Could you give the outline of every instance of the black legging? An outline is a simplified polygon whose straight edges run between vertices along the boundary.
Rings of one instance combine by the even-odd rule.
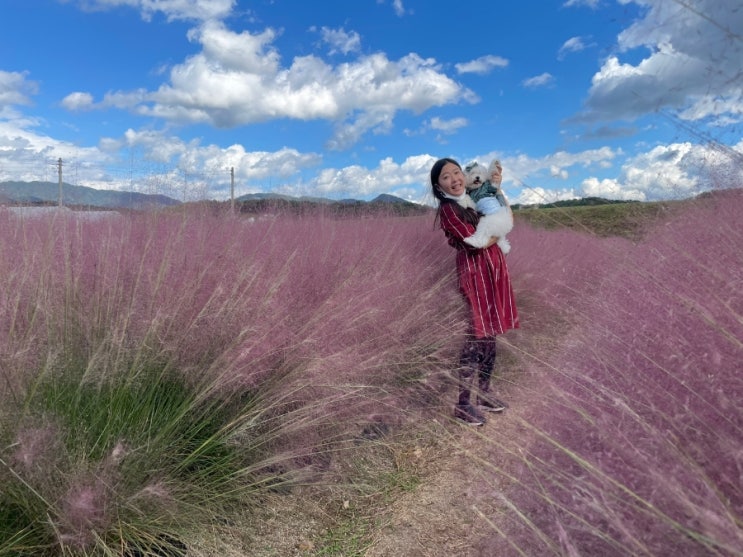
[[[490,381],[496,358],[496,336],[479,339],[468,333],[460,357],[458,370],[459,380],[459,404],[469,404],[474,377],[478,377],[478,392],[483,393],[489,393]]]

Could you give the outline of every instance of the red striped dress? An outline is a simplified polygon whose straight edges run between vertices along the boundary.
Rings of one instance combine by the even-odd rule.
[[[475,226],[461,219],[452,203],[443,202],[439,210],[440,225],[448,238],[450,244],[457,249],[456,262],[460,290],[466,299],[471,310],[472,324],[472,333],[477,339],[501,334],[510,329],[519,328],[519,321],[512,287],[504,254],[496,244],[484,249],[474,248],[463,242],[464,238],[471,236],[475,231]]]

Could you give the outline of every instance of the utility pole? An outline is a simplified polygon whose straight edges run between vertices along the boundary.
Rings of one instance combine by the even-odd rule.
[[[231,206],[231,211],[233,215],[235,211],[234,187],[234,167],[231,167],[231,188],[230,192]]]
[[[58,206],[61,208],[63,205],[63,175],[62,171],[63,163],[61,156],[58,160],[58,173],[59,191]]]

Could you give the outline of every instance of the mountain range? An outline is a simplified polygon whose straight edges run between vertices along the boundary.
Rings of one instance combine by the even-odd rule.
[[[163,195],[107,190],[100,190],[84,186],[79,186],[62,183],[62,205],[79,207],[113,209],[131,209],[140,210],[166,207],[180,204],[180,202]],[[60,187],[58,183],[36,181],[32,182],[9,181],[0,183],[0,202],[9,205],[43,205],[58,204],[60,196]]]
[[[109,209],[128,209],[139,210],[163,208],[182,204],[182,202],[164,195],[108,190],[101,190],[84,186],[79,186],[62,183],[62,204],[68,206]],[[0,204],[13,205],[58,205],[60,196],[60,188],[58,183],[37,181],[29,182],[6,181],[0,183]],[[382,194],[368,202],[352,199],[334,200],[317,197],[295,197],[270,193],[254,193],[236,197],[235,202],[246,203],[261,201],[282,201],[296,203],[353,205],[370,203],[375,205],[384,204],[401,204],[415,206],[415,204],[389,194]]]

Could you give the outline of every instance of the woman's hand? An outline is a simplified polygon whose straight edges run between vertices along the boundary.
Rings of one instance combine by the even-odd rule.
[[[499,239],[499,237],[495,236],[491,236],[489,240],[483,249],[486,249],[497,243]]]
[[[502,167],[498,161],[492,168],[490,176],[490,181],[495,187],[500,188],[502,180]]]

